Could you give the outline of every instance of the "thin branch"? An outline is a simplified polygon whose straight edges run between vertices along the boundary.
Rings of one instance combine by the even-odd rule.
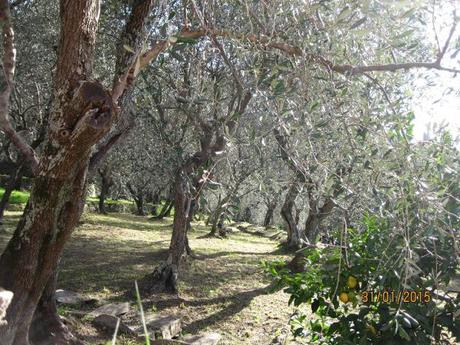
[[[456,15],[456,11],[454,10],[453,14],[454,20],[454,22],[452,26],[448,36],[442,50],[439,53],[437,61],[438,62],[440,63],[446,52],[448,48],[452,37],[456,29],[457,23],[458,23]]]
[[[5,86],[0,95],[0,127],[22,155],[23,155],[25,161],[29,164],[34,175],[38,172],[39,161],[35,152],[19,134],[14,129],[9,119],[9,114],[10,98],[13,88],[14,74],[16,59],[16,50],[14,46],[14,34],[11,23],[11,16],[9,6],[7,0],[0,0],[0,21],[2,26],[3,50],[3,71],[5,82]]]

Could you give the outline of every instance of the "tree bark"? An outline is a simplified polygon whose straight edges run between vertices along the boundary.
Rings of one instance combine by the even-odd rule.
[[[106,166],[105,168],[100,170],[99,173],[101,177],[101,190],[99,198],[99,213],[103,214],[107,214],[107,212],[105,206],[105,200],[108,195],[110,189],[113,184],[113,180],[110,174],[111,174],[110,168]]]
[[[273,221],[274,211],[277,205],[276,201],[272,203],[268,203],[267,208],[267,210],[264,219],[263,225],[266,229],[267,228],[271,225]]]
[[[76,345],[83,345],[82,341],[78,341],[63,322],[57,311],[55,292],[57,287],[57,275],[58,270],[55,270],[49,279],[39,302],[33,318],[29,334],[31,342],[35,345],[46,345],[50,344],[57,345],[65,345],[69,344]]]
[[[139,192],[135,198],[134,199],[136,206],[136,214],[140,216],[145,216],[144,196],[145,195],[141,192]]]
[[[111,126],[115,112],[111,96],[99,83],[88,81],[91,74],[93,52],[97,29],[99,12],[99,2],[90,0],[68,1],[61,0],[61,35],[54,84],[54,95],[48,137],[41,155],[40,164],[33,169],[37,174],[34,180],[30,198],[23,215],[13,235],[0,259],[0,285],[13,292],[14,296],[6,315],[7,325],[0,326],[0,337],[3,345],[29,345],[29,331],[33,316],[46,285],[56,268],[64,246],[76,225],[82,212],[85,192],[87,167],[92,147],[107,133]]]
[[[286,195],[284,204],[281,209],[281,215],[286,224],[287,236],[287,240],[286,244],[288,248],[300,248],[303,244],[302,235],[297,223],[296,222],[296,217],[293,213],[295,208],[295,200],[299,193],[299,187],[297,182],[293,182],[290,187]]]
[[[142,289],[150,293],[157,292],[165,292],[178,293],[177,287],[179,267],[181,261],[186,255],[187,251],[186,249],[188,240],[187,237],[187,225],[191,202],[187,177],[182,170],[177,173],[175,181],[175,197],[174,202],[175,212],[173,226],[173,231],[167,260],[158,267],[153,272],[142,279],[141,284]]]
[[[334,202],[331,198],[327,198],[322,207],[319,208],[319,210],[316,210],[316,203],[313,203],[310,207],[309,213],[305,225],[305,232],[306,236],[310,243],[314,243],[316,241],[319,231],[319,226],[324,219],[331,213],[335,206]]]

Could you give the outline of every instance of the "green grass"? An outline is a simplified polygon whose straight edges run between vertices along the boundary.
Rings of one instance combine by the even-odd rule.
[[[13,191],[11,197],[10,195],[9,203],[12,204],[26,204],[29,197],[29,192],[19,191],[15,191],[17,190]],[[4,188],[0,188],[0,197],[2,197],[5,191]]]
[[[180,296],[141,292],[143,309],[147,317],[151,314],[162,316],[173,315],[183,319],[183,334],[189,335],[208,332],[216,332],[222,335],[221,345],[269,345],[276,335],[289,330],[288,321],[295,308],[288,305],[289,296],[281,291],[271,294],[265,289],[271,281],[265,274],[260,264],[261,260],[268,261],[288,258],[277,249],[278,242],[265,237],[239,231],[231,232],[227,239],[202,237],[211,231],[203,222],[194,222],[188,238],[196,257],[185,260],[181,266],[179,276]],[[98,299],[97,305],[113,302],[129,302],[132,310],[122,318],[126,324],[141,327],[140,310],[133,283],[148,274],[163,261],[167,259],[173,221],[171,217],[154,221],[130,214],[112,213],[105,215],[88,212],[82,217],[81,222],[66,247],[61,261],[58,287]],[[87,318],[70,312],[77,310],[90,311],[97,306],[83,305],[60,308],[60,315],[72,315],[76,322],[72,330],[85,344],[92,345],[111,344],[112,334],[97,331]],[[7,211],[0,234],[0,254],[11,236],[21,215],[20,211]],[[146,345],[144,340],[119,334],[116,345]]]
[[[20,191],[14,190],[9,200],[10,205],[11,204],[23,204],[27,203],[28,197],[29,199],[30,193],[27,191]],[[133,202],[129,200],[119,199],[121,200],[106,199],[105,203],[108,205],[118,204],[119,205],[131,205],[134,203]],[[99,202],[99,198],[97,197],[88,197],[86,202]],[[5,191],[4,188],[0,188],[0,198],[2,197]]]
[[[132,205],[133,203],[133,201],[122,199],[116,200],[108,198],[108,199],[105,200],[105,204],[108,205],[115,205],[113,204],[122,205]],[[99,201],[99,197],[89,197],[85,200],[87,200],[87,202],[94,202],[98,203]]]

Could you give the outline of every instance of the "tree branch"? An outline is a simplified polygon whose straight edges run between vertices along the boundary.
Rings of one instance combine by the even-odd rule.
[[[9,113],[10,97],[13,89],[14,75],[16,59],[16,50],[14,46],[14,34],[11,23],[11,16],[9,6],[7,0],[0,0],[0,22],[2,26],[3,50],[3,71],[5,82],[5,86],[0,95],[0,126],[10,140],[22,155],[35,175],[38,171],[39,161],[35,152],[20,135],[16,132],[11,123],[9,117]]]

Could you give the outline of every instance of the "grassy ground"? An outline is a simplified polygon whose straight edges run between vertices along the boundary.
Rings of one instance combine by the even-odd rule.
[[[281,291],[270,295],[265,288],[270,282],[264,275],[259,264],[261,260],[270,260],[284,258],[277,250],[277,243],[266,238],[240,232],[232,233],[226,240],[203,238],[198,238],[210,231],[201,224],[195,224],[190,236],[190,244],[200,259],[189,259],[181,269],[180,296],[162,295],[142,296],[145,311],[165,315],[176,315],[182,317],[184,334],[194,334],[206,331],[222,333],[224,345],[253,344],[269,344],[282,333],[287,333],[289,316],[295,311],[287,306],[288,296]],[[148,273],[166,257],[171,231],[171,219],[153,222],[141,217],[125,214],[112,214],[105,216],[86,213],[67,247],[61,265],[58,287],[86,294],[107,301],[130,301],[134,310],[126,316],[128,324],[138,322],[134,299],[125,293],[133,290],[133,282]],[[84,318],[76,323],[77,333],[89,344],[104,344],[110,339],[110,335],[100,333]],[[19,212],[7,212],[4,224],[0,231],[0,250],[2,250],[20,216]],[[120,339],[120,344],[138,344],[132,340]],[[68,315],[68,310],[61,309],[61,313]]]
[[[20,191],[15,191],[17,190],[13,191],[10,197],[9,202],[11,204],[26,204],[29,197],[29,193],[28,192]],[[3,195],[5,190],[3,189],[5,188],[0,188],[0,199]]]

